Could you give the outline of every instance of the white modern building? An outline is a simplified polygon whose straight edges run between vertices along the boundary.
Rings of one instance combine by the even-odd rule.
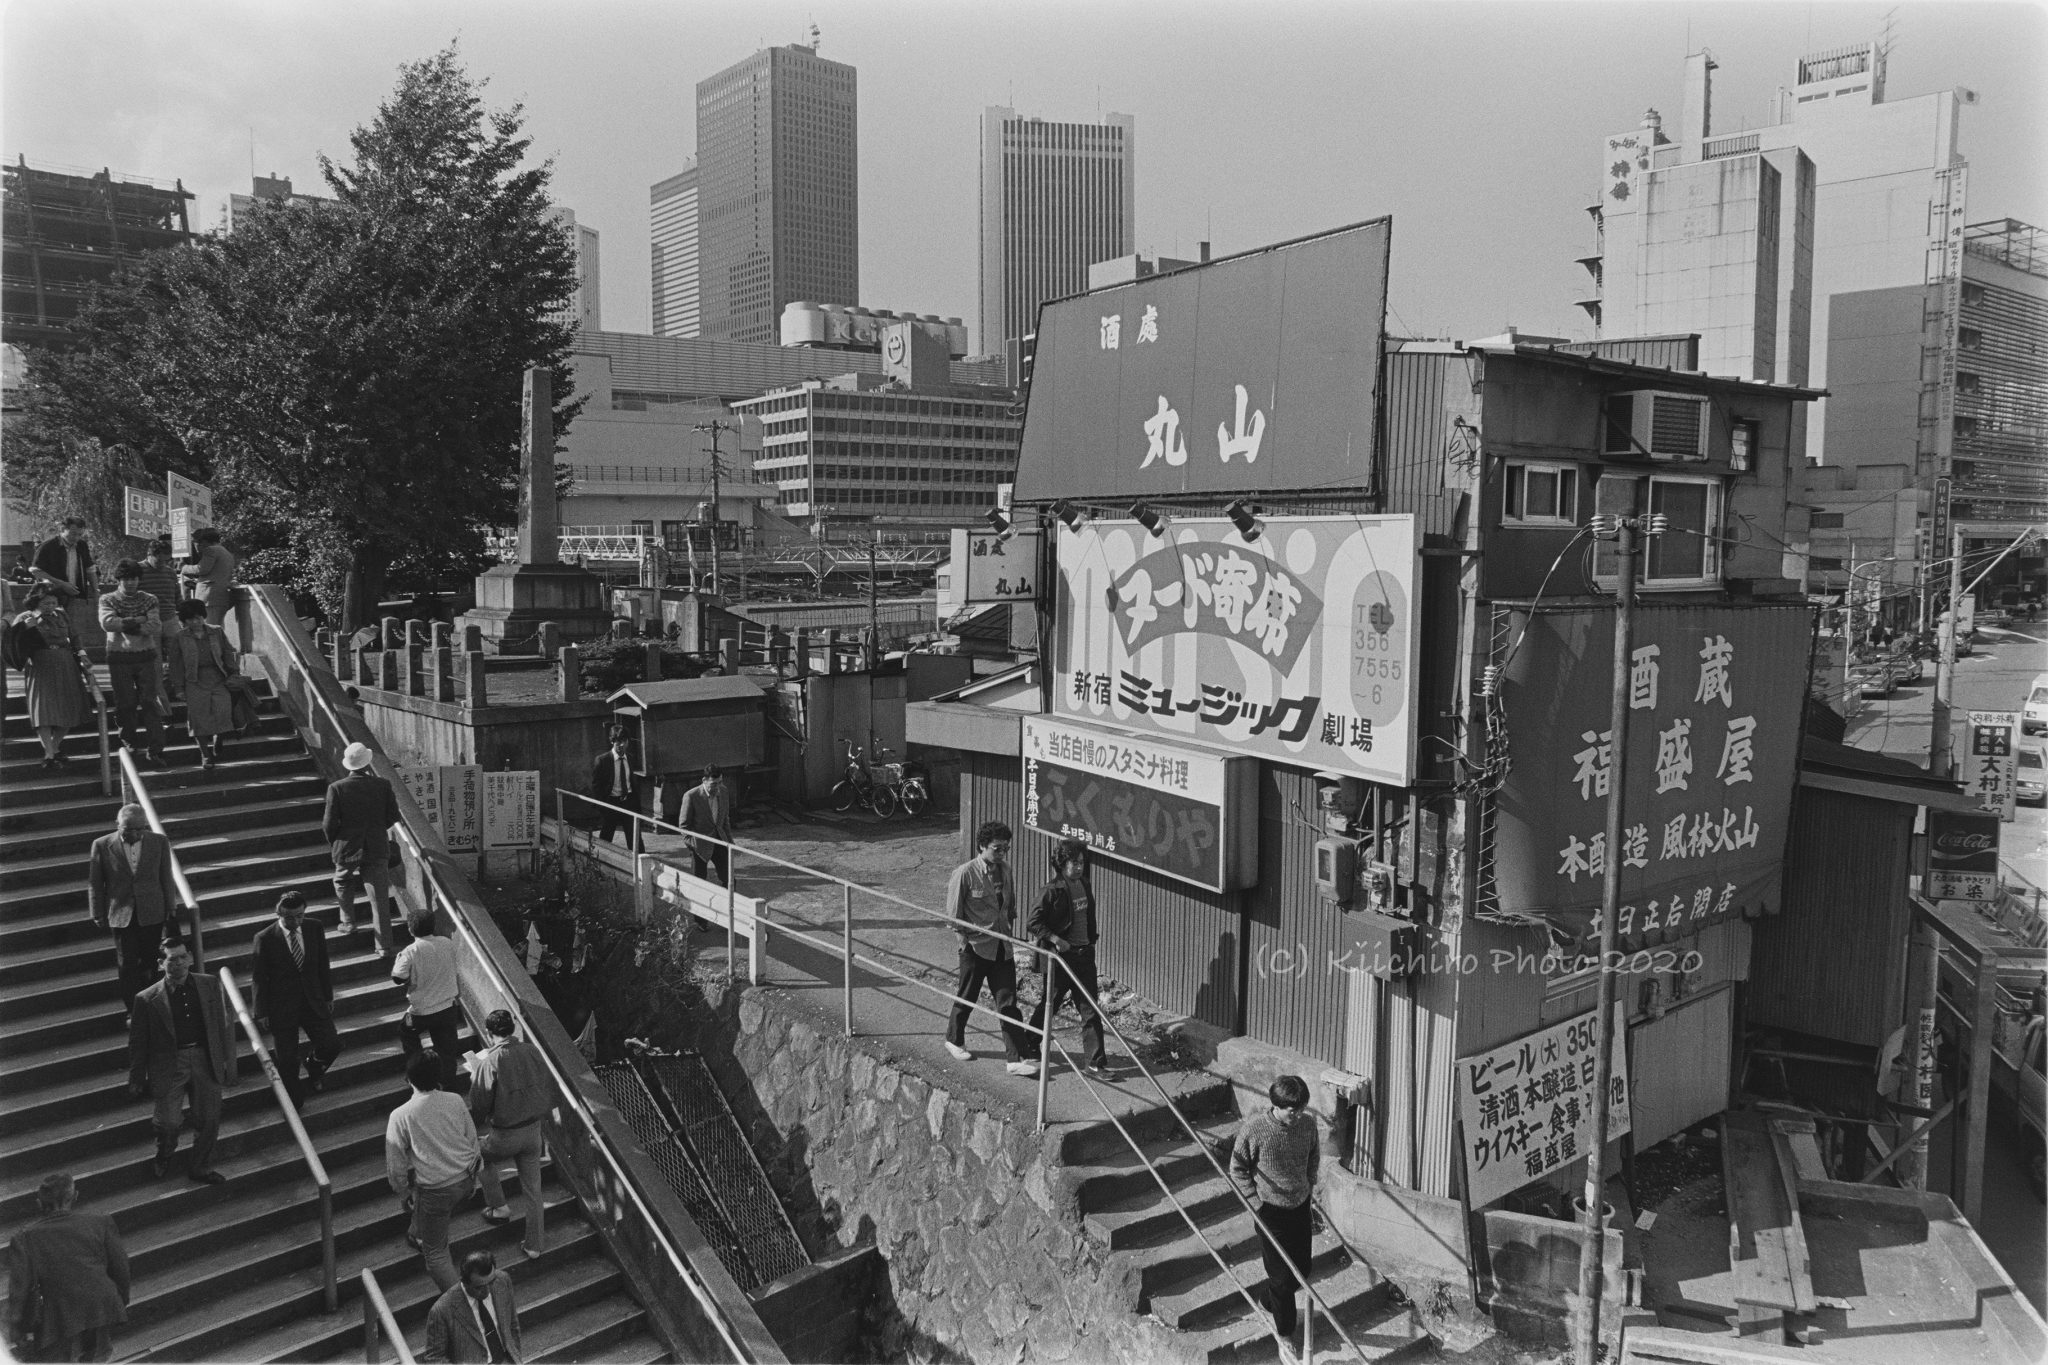
[[[700,334],[701,318],[697,160],[691,156],[680,172],[653,185],[650,190],[652,333],[666,337],[694,337]]]
[[[600,235],[597,229],[578,223],[574,209],[558,206],[552,212],[553,220],[570,234],[576,255],[577,291],[567,305],[553,312],[554,319],[573,325],[586,332],[596,332],[602,328],[601,312]]]

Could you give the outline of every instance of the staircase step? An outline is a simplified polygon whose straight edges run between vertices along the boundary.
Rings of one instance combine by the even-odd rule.
[[[92,793],[29,803],[11,798],[6,811],[0,814],[0,857],[12,856],[10,836],[29,833],[68,833],[75,830],[91,830],[91,839],[112,831],[122,802],[119,795],[100,795],[95,787]],[[321,799],[326,785],[309,764],[299,770],[264,779],[241,780],[233,786],[236,801],[243,805],[262,804],[277,800]],[[181,836],[168,824],[174,817],[212,813],[220,810],[220,793],[203,787],[185,786],[157,790],[158,770],[149,770],[144,778],[154,804],[176,840]]]
[[[1316,1289],[1367,1362],[1387,1362],[1423,1354],[1433,1341],[1413,1308],[1367,1266],[1349,1262],[1326,1277],[1313,1277]],[[1263,1313],[1255,1321],[1248,1312],[1245,1317],[1192,1335],[1199,1353],[1212,1365],[1278,1365],[1280,1355]],[[1294,1359],[1319,1365],[1333,1365],[1360,1360],[1319,1312],[1314,1323],[1313,1356],[1301,1358],[1299,1336],[1291,1345]],[[1302,1316],[1306,1318],[1306,1296],[1302,1296]]]
[[[1248,1315],[1251,1311],[1237,1287],[1204,1249],[1197,1271],[1174,1287],[1150,1293],[1147,1300],[1150,1311],[1166,1325],[1184,1333],[1202,1331]],[[1256,1298],[1265,1280],[1261,1240],[1255,1237],[1215,1247],[1240,1284]],[[1326,1235],[1314,1239],[1308,1274],[1321,1293],[1324,1281],[1353,1264],[1336,1239]]]
[[[1101,1209],[1084,1214],[1084,1224],[1092,1238],[1116,1251],[1156,1245],[1186,1235],[1188,1217],[1205,1228],[1211,1221],[1242,1215],[1242,1207],[1228,1180],[1208,1173],[1205,1178],[1184,1178],[1174,1182],[1171,1200],[1153,1183],[1151,1188],[1114,1200]]]
[[[1233,1114],[1194,1122],[1213,1156],[1215,1165],[1189,1141],[1176,1124],[1175,1134],[1139,1143],[1145,1157],[1177,1192],[1184,1182],[1227,1166],[1229,1151],[1239,1122]],[[1115,1202],[1158,1190],[1158,1182],[1127,1145],[1089,1165],[1069,1165],[1067,1169],[1077,1184],[1081,1208],[1085,1213],[1107,1208]]]
[[[1064,1126],[1059,1134],[1057,1157],[1063,1164],[1071,1167],[1118,1160],[1129,1153],[1128,1143],[1116,1125],[1104,1119]],[[1175,1098],[1176,1108],[1198,1127],[1210,1120],[1234,1113],[1234,1094],[1229,1081],[1218,1079],[1212,1083],[1191,1088]],[[1122,1120],[1125,1129],[1143,1145],[1161,1139],[1186,1141],[1186,1132],[1165,1105],[1154,1105]]]
[[[299,890],[314,905],[310,916],[328,925],[331,934],[338,921],[338,910],[332,903],[330,865],[324,856],[318,862],[294,875],[261,877],[239,885],[202,884],[198,875],[187,873],[201,897],[207,945],[210,951],[224,934],[231,939],[252,915],[267,923],[279,897],[287,890]],[[7,980],[8,965],[45,948],[84,943],[107,945],[108,934],[92,924],[80,901],[56,896],[37,897],[26,910],[19,902],[11,903],[0,922],[0,985]]]
[[[318,803],[287,803],[273,824],[269,807],[232,808],[215,815],[163,821],[176,847],[180,863],[190,871],[194,865],[203,865],[217,855],[230,851],[238,855],[321,842]],[[56,852],[41,852],[0,861],[0,892],[56,883],[84,883],[90,839],[82,847]],[[199,824],[203,829],[189,832],[180,828],[181,824]]]

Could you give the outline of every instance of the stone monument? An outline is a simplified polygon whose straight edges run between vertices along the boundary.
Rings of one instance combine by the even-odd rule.
[[[537,367],[525,371],[521,429],[522,463],[516,562],[496,566],[475,578],[476,607],[458,618],[459,627],[476,626],[495,653],[537,653],[540,623],[556,622],[563,640],[571,642],[604,636],[612,616],[602,581],[583,567],[559,562],[559,519],[555,493],[551,379],[548,369]]]

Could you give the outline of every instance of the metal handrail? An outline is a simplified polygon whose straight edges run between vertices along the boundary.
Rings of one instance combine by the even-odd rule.
[[[971,1002],[852,950],[850,906],[851,894],[855,890],[887,900],[928,918],[967,928],[1007,942],[1034,955],[1047,958],[1067,973],[1067,980],[1076,1002],[1085,1002],[1130,1055],[1134,1064],[1158,1094],[1162,1103],[1181,1126],[1237,1202],[1257,1223],[1257,1212],[1216,1160],[1207,1143],[1188,1120],[1159,1081],[1138,1057],[1136,1050],[1100,1005],[1099,1000],[1084,988],[1058,953],[1031,942],[979,926],[882,891],[859,885],[835,874],[780,858],[714,835],[688,830],[664,820],[558,787],[557,797],[568,796],[630,816],[635,820],[634,847],[637,852],[641,845],[637,822],[642,821],[687,837],[723,846],[731,852],[757,858],[842,886],[845,890],[845,926],[843,930],[843,948],[784,925],[774,925],[774,932],[822,949],[829,953],[844,952],[847,1030],[851,1032],[851,1003],[850,966],[856,962],[926,991],[944,996],[957,1004],[968,1004],[979,1013],[995,1013],[993,1009],[976,1001]],[[1045,1128],[1045,1108],[1051,1046],[1055,1043],[1050,1013],[1042,1028],[1027,1022],[1020,1022],[1022,1030],[1040,1036],[1041,1052],[1038,1079],[1038,1127]],[[1367,1358],[1338,1322],[1329,1306],[1311,1284],[1302,1267],[1295,1265],[1291,1257],[1281,1249],[1282,1259],[1289,1265],[1302,1289],[1329,1320],[1344,1342],[1361,1361]],[[1108,1112],[1108,1106],[1085,1071],[1075,1067],[1075,1073],[1100,1105]],[[728,973],[733,970],[732,938],[734,921],[728,901],[727,921],[728,941]],[[1165,1190],[1164,1179],[1147,1156],[1133,1147],[1140,1160]],[[732,859],[728,857],[728,894],[730,898]],[[1180,1210],[1177,1200],[1167,1188],[1168,1199]],[[1048,967],[1046,994],[1050,998],[1050,971]],[[569,827],[565,817],[562,825]]]
[[[103,795],[113,795],[112,756],[111,734],[107,699],[96,672],[84,650],[79,650],[78,655],[84,679],[91,694],[96,708],[99,746],[101,788]]]
[[[278,1069],[228,968],[222,966],[215,974],[268,1081],[318,1192],[323,1264],[323,1299],[327,1313],[338,1309],[332,1181],[309,1138],[297,1108],[284,1087]],[[183,903],[192,909],[192,929],[195,961],[203,958],[203,912],[173,844],[169,851],[172,879]],[[125,783],[144,813],[152,830],[170,841],[128,749],[119,750]]]
[[[738,1362],[748,1359],[714,1300],[708,1294],[687,1261],[672,1244],[666,1225],[649,1211],[635,1183],[623,1169],[579,1093],[545,1049],[537,1049],[563,1102],[593,1136],[593,1146],[611,1169],[619,1187],[626,1191],[672,1264]],[[465,918],[456,910],[453,898],[443,887],[426,850],[409,826],[402,822],[395,827],[402,841],[413,849],[425,886],[447,911],[449,918],[504,998],[521,1029],[530,1037],[534,1035],[521,998],[477,940]],[[348,733],[346,724],[319,684],[320,671],[306,669],[308,704],[318,706],[338,736]],[[282,639],[291,640],[263,593],[253,592],[248,595]]]
[[[379,1365],[381,1353],[380,1336],[391,1340],[398,1365],[417,1365],[372,1269],[364,1268],[358,1276],[363,1290],[364,1352],[365,1365]]]

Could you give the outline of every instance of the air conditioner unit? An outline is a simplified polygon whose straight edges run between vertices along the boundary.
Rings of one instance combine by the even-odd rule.
[[[1602,450],[1604,454],[1645,456],[1662,460],[1703,461],[1707,458],[1708,398],[1696,394],[1651,390],[1611,393],[1606,400]]]

